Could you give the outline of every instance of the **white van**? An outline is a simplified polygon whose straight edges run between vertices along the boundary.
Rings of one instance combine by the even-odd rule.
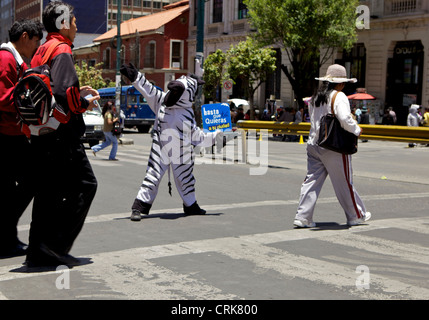
[[[82,143],[88,143],[91,147],[98,144],[102,140],[104,139],[104,135],[103,131],[104,121],[101,111],[102,111],[100,106],[97,101],[97,107],[94,107],[92,111],[87,110],[83,115],[84,122],[86,127],[85,134],[81,138]]]

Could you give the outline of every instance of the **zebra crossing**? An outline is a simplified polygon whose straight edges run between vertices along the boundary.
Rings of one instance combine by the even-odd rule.
[[[70,279],[87,279],[84,284],[73,288],[73,280],[68,293],[74,299],[140,299],[162,300],[181,299],[232,300],[250,299],[247,295],[238,294],[240,283],[236,283],[234,289],[222,283],[216,283],[215,276],[201,275],[201,271],[189,270],[177,264],[166,264],[169,259],[188,259],[210,263],[214,255],[220,264],[225,259],[243,263],[250,266],[244,279],[251,282],[253,277],[262,276],[278,280],[280,284],[299,281],[310,283],[309,287],[318,286],[342,296],[358,299],[429,299],[429,284],[427,280],[427,273],[429,262],[429,242],[411,243],[385,238],[383,231],[396,230],[415,234],[426,240],[429,233],[429,218],[424,218],[405,218],[373,220],[367,225],[352,228],[316,229],[294,229],[274,232],[180,242],[108,252],[95,253],[91,255],[93,263],[76,267],[70,270]],[[62,275],[62,271],[25,272],[22,265],[8,265],[0,267],[0,299],[8,299],[8,290],[2,288],[11,288],[10,284],[24,279],[28,282],[44,283],[44,289],[54,295],[59,293],[54,280]],[[328,255],[320,256],[310,251],[299,252],[301,242],[310,242],[313,246],[332,247]],[[368,289],[361,289],[358,284],[361,275],[358,271],[358,267],[364,265],[368,268]],[[87,223],[102,223],[124,215],[120,213],[88,218]],[[260,206],[261,202],[230,204],[229,208]],[[413,196],[428,197],[427,192]],[[282,201],[272,201],[271,205],[279,205]],[[286,293],[290,288],[286,285],[283,289]],[[324,199],[325,203],[336,199]],[[218,270],[222,274],[226,274],[226,270]],[[280,294],[276,299],[287,297]],[[30,226],[21,226],[21,231]],[[224,205],[222,209],[227,209],[228,205]],[[312,298],[310,290],[308,298]]]
[[[93,262],[69,269],[28,271],[21,263],[23,259],[0,260],[0,300],[31,299],[54,299],[103,300],[108,299],[141,300],[242,300],[337,299],[429,299],[429,283],[427,276],[429,261],[429,217],[379,218],[376,213],[366,225],[348,228],[344,225],[327,225],[319,222],[313,229],[292,229],[290,221],[284,221],[285,230],[279,231],[222,236],[222,233],[193,240],[149,245],[137,241],[133,247],[114,250],[106,246],[106,250],[97,250],[86,255]],[[100,151],[95,158],[87,149],[91,164],[95,167],[108,167],[137,165],[145,168],[150,151],[150,145],[128,145],[118,147],[118,161],[107,161],[110,148]],[[296,207],[298,200],[275,200],[241,201],[203,206],[209,212],[222,212],[226,214],[258,208],[281,211],[284,207]],[[361,196],[365,202],[387,201],[391,202],[412,199],[416,201],[428,199],[429,192],[409,192],[402,193],[370,194]],[[88,231],[91,227],[116,223],[115,227],[129,215],[128,211],[87,216],[85,223]],[[270,155],[270,164],[305,170],[305,163],[294,162],[291,158],[287,163],[282,156]],[[332,205],[339,201],[334,197],[320,197],[318,205]],[[204,218],[206,226],[212,224],[214,228],[222,228],[222,222],[214,222],[210,216]],[[167,209],[170,215],[180,215],[183,211],[182,207]],[[19,225],[18,232],[28,232],[30,224]],[[165,214],[165,209],[151,210],[152,215]],[[65,288],[57,286],[68,279],[70,285]],[[196,163],[207,161],[205,157],[196,157]],[[146,226],[144,219],[139,226],[144,233]],[[137,226],[129,223],[126,228]],[[161,223],[172,223],[167,220]]]

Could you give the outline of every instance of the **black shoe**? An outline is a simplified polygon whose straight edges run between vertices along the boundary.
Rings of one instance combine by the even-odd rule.
[[[13,245],[5,248],[1,248],[0,251],[0,258],[8,258],[22,256],[26,254],[28,246],[20,241],[18,239],[17,242]]]
[[[148,215],[152,205],[144,202],[138,199],[135,199],[133,205],[132,204],[132,209],[131,218],[130,216],[131,221],[140,221],[141,219],[141,215]]]
[[[184,211],[185,215],[205,215],[206,211],[203,209],[201,209],[197,203],[198,202],[194,202],[191,206],[188,207],[184,205],[183,206]]]
[[[41,267],[54,267],[58,266],[63,265],[70,267],[76,266],[82,264],[81,260],[70,255],[66,254],[61,255],[56,253],[50,249],[45,245],[41,244],[36,250],[32,250],[28,252],[26,260],[23,264],[30,268]]]
[[[24,263],[27,267],[31,268],[50,267],[56,267],[62,265],[66,265],[64,266],[71,267],[76,266],[81,264],[81,261],[78,259],[68,254],[66,255],[57,257],[41,256],[29,258],[28,257]]]
[[[133,221],[141,221],[141,215],[140,211],[139,211],[135,209],[133,209],[131,215],[130,220]]]

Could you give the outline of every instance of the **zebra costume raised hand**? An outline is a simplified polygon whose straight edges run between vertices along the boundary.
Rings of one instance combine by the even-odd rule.
[[[148,81],[132,64],[121,66],[121,73],[132,81],[133,86],[145,97],[151,109],[156,114],[152,136],[152,145],[147,167],[146,174],[132,207],[131,221],[139,221],[142,214],[148,214],[157,194],[160,182],[164,174],[171,168],[178,193],[182,199],[185,214],[205,214],[205,210],[201,209],[196,201],[195,190],[195,179],[193,174],[194,160],[193,146],[206,147],[214,145],[217,137],[221,137],[223,132],[203,132],[196,124],[192,104],[195,99],[199,85],[205,83],[197,78],[183,76],[169,83],[167,93],[160,90]]]

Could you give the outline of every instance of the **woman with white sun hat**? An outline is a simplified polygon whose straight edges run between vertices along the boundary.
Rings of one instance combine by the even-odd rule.
[[[358,81],[354,78],[347,78],[345,67],[335,64],[328,67],[326,76],[315,79],[322,82],[319,89],[313,96],[309,102],[309,110],[311,126],[307,143],[307,175],[302,185],[298,207],[294,222],[295,227],[315,227],[316,225],[313,219],[314,208],[324,182],[329,175],[338,200],[346,215],[347,225],[352,226],[360,224],[370,219],[371,215],[366,209],[362,200],[353,185],[352,176],[351,155],[342,154],[324,148],[317,145],[321,118],[330,112],[332,99],[334,103],[334,112],[342,127],[358,137],[363,131],[352,117],[348,98],[342,91],[346,83],[354,83]]]

